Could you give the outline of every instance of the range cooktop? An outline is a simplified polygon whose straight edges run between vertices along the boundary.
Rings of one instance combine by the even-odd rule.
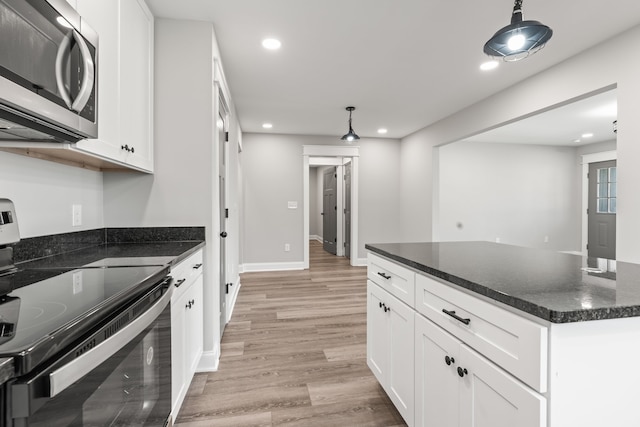
[[[163,279],[169,272],[169,266],[137,266],[133,267],[86,268],[63,270],[22,270],[0,277],[0,282],[12,290],[0,298],[0,357],[13,357],[17,375],[21,375],[28,372],[44,360],[61,350],[87,331],[111,316],[116,311],[137,297],[142,295]],[[14,286],[25,278],[33,279],[35,274],[43,279],[24,286]]]

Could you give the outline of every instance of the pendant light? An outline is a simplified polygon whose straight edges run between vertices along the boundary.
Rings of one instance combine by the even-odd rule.
[[[348,133],[342,136],[341,139],[342,140],[349,142],[360,139],[360,137],[353,131],[352,126],[352,119],[351,117],[352,113],[355,109],[355,107],[351,106],[345,108],[347,109],[345,110],[349,111],[349,122],[348,120],[349,126]]]
[[[543,48],[554,32],[548,26],[544,25],[537,21],[529,20],[523,21],[522,16],[522,4],[523,0],[515,0],[513,12],[511,20],[511,24],[500,29],[484,46],[484,53],[492,57],[501,58],[505,61],[517,61],[525,58]]]

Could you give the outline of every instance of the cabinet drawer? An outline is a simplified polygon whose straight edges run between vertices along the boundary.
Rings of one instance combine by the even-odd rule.
[[[495,363],[539,392],[544,393],[547,388],[547,328],[515,314],[421,274],[416,274],[416,310]]]
[[[176,299],[193,283],[198,276],[202,274],[203,268],[203,250],[199,250],[187,258],[171,269],[171,275],[174,279],[174,284],[178,285],[174,291],[173,299]]]
[[[415,291],[415,273],[412,271],[395,263],[382,258],[373,254],[369,253],[368,258],[368,268],[367,273],[368,279],[372,281],[411,307],[414,307]]]

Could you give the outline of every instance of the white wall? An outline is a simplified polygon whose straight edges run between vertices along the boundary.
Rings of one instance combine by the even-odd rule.
[[[245,212],[243,249],[245,263],[303,263],[303,232],[302,145],[341,145],[339,138],[330,136],[307,136],[264,134],[243,134],[244,202]],[[397,241],[399,232],[399,165],[400,145],[397,139],[363,139],[357,141],[360,148],[359,166],[359,239],[358,258],[366,258],[365,243]],[[298,210],[287,209],[287,201],[298,201]],[[284,252],[284,243],[291,244],[291,252]]]
[[[217,141],[214,117],[217,113],[217,93],[214,89],[214,61],[218,56],[213,24],[204,22],[157,19],[155,26],[155,102],[154,135],[155,175],[140,175],[128,173],[111,173],[104,176],[104,207],[106,222],[108,227],[147,226],[204,226],[206,236],[204,282],[204,336],[205,366],[200,369],[207,369],[209,363],[219,355],[219,222]],[[228,175],[229,193],[238,194],[234,187],[240,185],[239,169],[240,159],[238,152],[241,137],[232,103],[231,112]],[[239,265],[239,244],[228,243],[230,265]],[[229,197],[230,215],[240,217],[238,198]],[[239,239],[239,220],[229,220],[230,229],[238,230],[227,239]]]
[[[432,197],[438,198],[431,179],[433,156],[432,147],[456,141],[507,122],[594,92],[617,87],[618,103],[618,126],[617,141],[619,185],[618,192],[620,201],[617,222],[617,253],[619,261],[640,262],[640,224],[637,220],[640,216],[640,200],[635,191],[635,183],[640,181],[640,146],[637,142],[640,131],[640,120],[636,119],[640,111],[640,56],[629,54],[638,50],[640,46],[640,26],[565,61],[529,79],[402,139],[402,193],[401,204],[402,208],[403,236],[405,240],[426,240],[436,237],[428,229],[439,220],[432,218]],[[502,64],[506,68],[514,64]]]
[[[457,142],[439,148],[439,210],[438,235],[442,241],[499,240],[503,243],[550,249],[580,251],[580,217],[577,212],[581,185],[576,171],[581,169],[577,163],[576,149],[571,147],[557,147],[515,144],[504,144]]]
[[[103,206],[103,177],[102,173],[10,153],[0,152],[0,198],[7,198],[12,200],[15,206],[21,238],[32,237],[86,230],[104,227]],[[75,203],[82,205],[82,226],[72,227],[72,207]]]

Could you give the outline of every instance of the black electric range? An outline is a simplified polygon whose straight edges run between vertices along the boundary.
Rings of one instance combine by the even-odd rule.
[[[110,267],[74,268],[19,270],[0,277],[0,357],[13,357],[16,376],[27,374],[41,363],[49,359],[109,317],[120,308],[147,292],[169,273],[169,266],[132,266],[128,267]]]

